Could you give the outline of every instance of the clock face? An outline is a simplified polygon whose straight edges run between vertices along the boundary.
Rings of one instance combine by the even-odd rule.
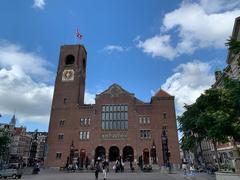
[[[73,81],[74,79],[74,70],[72,69],[67,69],[69,70],[64,70],[62,76],[62,81]]]

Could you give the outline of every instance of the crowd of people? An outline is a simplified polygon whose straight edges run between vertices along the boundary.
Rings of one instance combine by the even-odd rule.
[[[109,172],[109,168],[110,168],[112,167],[109,167],[109,163],[108,160],[104,159],[105,158],[101,159],[99,156],[96,161],[94,167],[95,172],[95,176],[96,180],[98,180],[99,172],[102,172],[103,174],[103,176],[104,180],[108,179],[107,178],[107,173]],[[112,168],[113,170],[116,173],[120,172],[124,172],[124,168],[125,164],[123,161],[121,157],[119,157],[115,162]],[[134,171],[134,168],[133,163],[134,162],[130,161],[130,170],[133,171]]]

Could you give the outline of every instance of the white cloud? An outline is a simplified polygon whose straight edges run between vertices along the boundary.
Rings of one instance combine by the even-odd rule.
[[[172,59],[176,57],[176,53],[175,49],[171,47],[169,43],[170,43],[170,36],[168,35],[160,36],[157,35],[155,36],[144,41],[144,42],[140,40],[136,40],[138,41],[137,47],[142,48],[145,53],[149,54],[153,57],[157,57],[160,56],[164,57],[168,59]]]
[[[45,59],[41,57],[34,53],[26,52],[21,48],[21,46],[4,41],[0,41],[0,67],[8,69],[9,68],[15,65],[16,66],[20,67],[23,71],[30,75],[36,77],[41,75],[41,79],[47,80],[52,77],[52,72],[47,69],[50,65]]]
[[[33,8],[34,7],[35,8],[44,9],[45,4],[45,0],[34,0]]]
[[[53,91],[53,85],[48,85],[44,83],[34,82],[30,76],[26,74],[20,66],[16,65],[12,65],[9,69],[4,68],[0,69],[0,97],[1,101],[0,105],[1,113],[6,114],[12,114],[13,110],[16,109],[18,118],[21,122],[26,121],[30,121],[39,122],[44,124],[48,124],[51,103]]]
[[[43,123],[44,124],[48,124],[53,91],[53,86],[45,83],[49,78],[52,78],[53,73],[46,68],[49,66],[46,60],[39,56],[34,53],[24,51],[20,45],[12,44],[8,42],[4,41],[0,41],[0,102],[0,109],[2,114],[11,114],[16,108],[18,119],[22,122],[26,122],[30,121]]]
[[[91,93],[87,91],[85,92],[84,103],[87,104],[95,104],[95,96],[97,96],[93,93]]]
[[[183,109],[184,104],[192,104],[200,95],[202,93],[207,89],[210,88],[214,81],[214,77],[211,72],[211,68],[210,64],[195,60],[195,61],[184,64],[179,65],[174,71],[174,74],[168,78],[162,87],[165,90],[170,94],[174,96],[175,96],[175,101],[178,113],[179,113],[183,112],[184,108]]]
[[[109,52],[107,53],[119,52],[128,51],[129,49],[130,48],[126,48],[118,45],[108,45],[104,47],[103,50],[104,51]]]
[[[226,40],[231,36],[231,34],[235,18],[239,16],[240,12],[240,3],[235,3],[233,1],[229,4],[224,0],[219,1],[218,3],[214,3],[215,1],[211,1],[207,7],[207,0],[201,0],[203,1],[193,2],[184,1],[179,8],[171,12],[167,13],[164,17],[162,26],[160,28],[160,33],[143,41],[139,41],[137,45],[140,48],[142,48],[143,52],[150,54],[154,57],[163,57],[171,60],[172,59],[182,54],[192,54],[195,50],[203,48],[224,48]],[[178,35],[171,35],[169,34],[174,31]],[[227,4],[224,9],[221,5],[223,5]],[[173,44],[170,40],[177,41]],[[169,51],[172,55],[166,55]],[[166,38],[168,37],[165,41],[161,40]],[[156,39],[159,41],[156,44]]]
[[[235,9],[235,8],[240,6],[240,1],[238,0],[214,0],[216,1],[210,0],[199,0],[200,5],[203,7],[206,12],[211,13],[219,12],[229,10]]]

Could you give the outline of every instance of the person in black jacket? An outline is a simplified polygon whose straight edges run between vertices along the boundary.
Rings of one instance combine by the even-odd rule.
[[[101,170],[98,160],[95,165],[95,176],[96,180],[98,180],[98,175],[100,171],[100,168]]]
[[[108,163],[105,159],[102,163],[103,172],[104,180],[106,180],[107,176],[108,164]]]

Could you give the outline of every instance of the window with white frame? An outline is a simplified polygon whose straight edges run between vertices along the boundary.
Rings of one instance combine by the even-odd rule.
[[[139,123],[142,124],[150,124],[151,120],[149,116],[140,116],[139,119]]]
[[[82,118],[84,117],[80,118],[80,126],[89,126],[90,124],[91,119],[88,117],[86,117]]]
[[[143,139],[150,139],[151,138],[151,134],[149,129],[141,129],[140,132],[140,137]]]
[[[101,114],[102,120],[102,129],[105,130],[127,130],[128,128],[128,106],[124,104],[111,104],[109,105],[102,105],[102,116]]]
[[[89,131],[80,131],[80,140],[88,140],[89,138]]]

